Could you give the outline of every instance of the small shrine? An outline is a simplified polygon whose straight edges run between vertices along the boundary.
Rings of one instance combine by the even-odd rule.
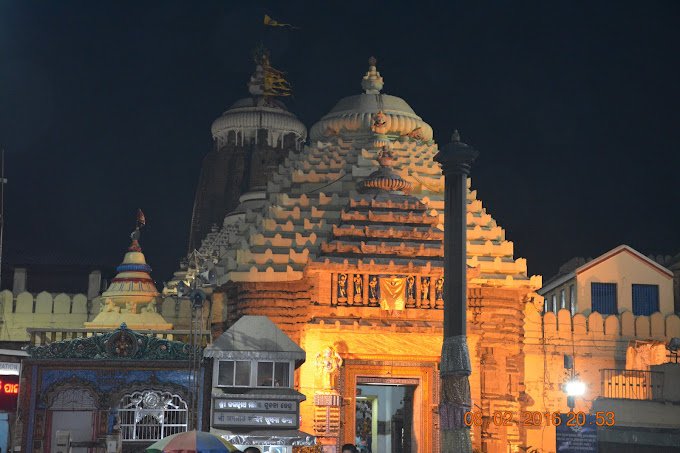
[[[19,410],[26,415],[25,422],[18,427],[21,451],[34,452],[46,452],[57,451],[57,444],[79,451],[101,451],[113,445],[125,452],[140,451],[164,437],[189,430],[194,410],[190,403],[201,394],[194,386],[190,365],[192,358],[201,354],[200,347],[165,338],[164,332],[142,333],[130,329],[124,324],[108,332],[89,334],[81,329],[65,332],[70,339],[39,344],[30,344],[27,349],[29,356],[24,362],[25,370],[23,376],[30,383],[20,395]],[[197,427],[203,426],[199,415]],[[203,403],[199,401],[199,411]]]
[[[306,360],[306,353],[265,316],[244,316],[204,350],[204,357],[213,360],[213,373],[211,415],[211,432],[222,437],[242,449],[252,445],[269,452],[271,447],[277,447],[272,451],[291,453],[293,446],[313,446],[316,440],[312,435],[299,431],[300,419],[299,403],[305,400],[305,396],[294,389],[294,371]]]
[[[107,329],[115,329],[123,323],[135,330],[169,330],[173,328],[157,311],[157,304],[159,300],[159,293],[150,274],[152,270],[147,263],[139,243],[141,227],[145,226],[145,215],[138,209],[136,228],[131,235],[131,243],[121,263],[116,269],[118,273],[108,288],[100,297],[101,305],[100,313],[92,321],[84,323],[86,328]]]

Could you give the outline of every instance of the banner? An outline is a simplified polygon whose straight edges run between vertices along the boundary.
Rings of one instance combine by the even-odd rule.
[[[406,277],[381,277],[379,282],[380,286],[380,307],[384,310],[403,310],[405,305],[405,299]]]

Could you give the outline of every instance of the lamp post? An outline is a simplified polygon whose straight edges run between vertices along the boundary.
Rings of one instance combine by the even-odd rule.
[[[467,290],[466,286],[467,196],[467,177],[470,172],[471,165],[479,154],[475,149],[460,141],[460,135],[456,129],[452,137],[452,141],[441,149],[433,159],[441,164],[445,182],[444,245],[444,296],[443,325],[444,335],[440,365],[440,402],[439,406],[440,426],[440,453],[472,453],[469,428],[464,421],[465,413],[470,410],[471,404],[469,377],[471,370],[466,334],[466,324]]]
[[[564,368],[566,369],[567,379],[563,386],[563,390],[567,397],[567,405],[572,413],[575,408],[575,398],[584,394],[585,394],[586,388],[585,383],[580,380],[578,373],[575,372],[574,360],[573,356],[565,355],[564,358]]]

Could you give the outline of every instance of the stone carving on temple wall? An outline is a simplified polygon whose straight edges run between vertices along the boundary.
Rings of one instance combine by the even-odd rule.
[[[406,281],[407,285],[406,294],[407,302],[406,306],[410,308],[415,306],[416,297],[415,276],[408,276]]]
[[[347,303],[347,274],[339,274],[338,278],[337,289],[338,301],[342,303]]]
[[[373,115],[371,129],[374,132],[378,134],[384,134],[389,130],[388,123],[388,117],[384,112],[380,111]]]
[[[415,128],[411,131],[407,133],[401,135],[401,137],[407,137],[416,140],[420,141],[424,140],[423,129],[421,126]]]
[[[322,390],[336,393],[337,379],[340,369],[344,361],[333,346],[328,346],[316,355],[316,366],[317,372],[320,376],[320,385]]]
[[[439,300],[443,298],[443,291],[444,279],[443,277],[439,277],[436,281],[435,289],[436,291],[436,299]]]
[[[430,290],[430,277],[422,277],[421,280],[421,308],[429,308]]]
[[[105,299],[101,312],[109,312],[120,313],[121,309],[119,306],[114,303],[112,299],[108,298]]]
[[[378,300],[378,280],[376,276],[370,276],[369,283],[369,302],[372,306],[373,305],[377,304]]]
[[[442,308],[443,306],[443,295],[444,281],[444,277],[442,276],[437,279],[435,283],[435,298],[436,308]]]
[[[354,285],[354,302],[362,303],[363,299],[363,280],[361,275],[357,274],[356,274],[353,279]]]

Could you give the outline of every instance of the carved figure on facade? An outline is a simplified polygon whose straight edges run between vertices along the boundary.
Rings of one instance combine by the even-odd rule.
[[[347,278],[348,278],[347,274],[339,274],[338,279],[337,288],[338,302],[347,302]]]
[[[317,371],[320,375],[321,379],[321,389],[328,391],[335,391],[337,384],[337,378],[340,368],[344,361],[333,346],[328,346],[316,355],[316,365]]]
[[[120,313],[120,307],[116,305],[112,299],[108,298],[106,298],[102,309],[103,312],[109,312]]]
[[[362,275],[356,274],[355,274],[353,279],[354,285],[354,302],[359,302],[359,303],[363,301],[363,279]]]
[[[443,299],[444,277],[442,276],[435,281],[435,309],[443,309],[444,303]]]
[[[435,283],[435,298],[438,302],[439,301],[443,300],[443,298],[444,276],[443,278],[443,276],[437,279]]]
[[[388,126],[387,122],[388,118],[384,112],[380,111],[373,115],[371,129],[374,132],[378,134],[385,134],[388,130]]]
[[[424,138],[423,134],[422,127],[416,127],[411,131],[407,133],[400,135],[403,137],[407,137],[415,140],[422,141]]]
[[[415,306],[416,297],[416,293],[415,276],[408,276],[406,280],[407,284],[406,292],[407,304],[406,306],[410,308]]]
[[[369,280],[369,302],[373,305],[377,304],[378,300],[378,280],[376,276],[371,276]]]
[[[430,277],[423,277],[421,280],[421,300],[424,302],[429,302],[430,288]]]
[[[424,277],[420,279],[420,306],[427,309],[430,305],[430,277]]]

